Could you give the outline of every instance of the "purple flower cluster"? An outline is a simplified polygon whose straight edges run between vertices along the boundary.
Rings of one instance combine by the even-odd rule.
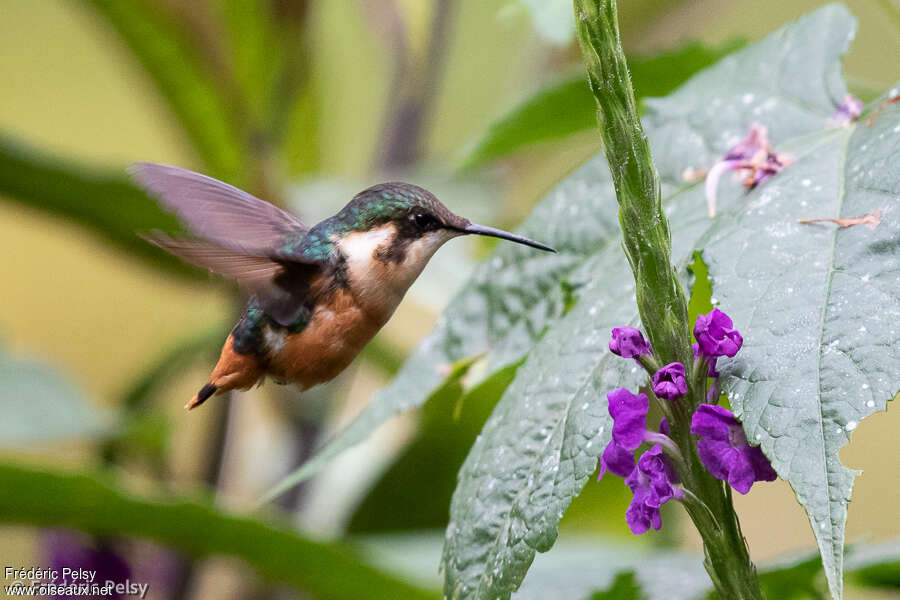
[[[661,525],[659,508],[670,499],[683,499],[684,493],[679,486],[680,479],[673,463],[683,460],[677,447],[669,435],[669,422],[663,417],[657,432],[647,429],[646,419],[649,408],[649,397],[643,393],[635,394],[624,387],[608,392],[608,409],[613,421],[611,439],[602,454],[599,479],[608,471],[623,478],[634,495],[626,513],[626,521],[634,534],[639,535],[651,528],[659,529]],[[698,316],[694,329],[694,362],[701,361],[713,383],[707,395],[708,404],[700,404],[692,416],[690,432],[699,437],[697,448],[700,460],[713,476],[726,481],[740,493],[747,493],[755,481],[772,481],[777,475],[759,448],[749,444],[740,424],[729,410],[715,404],[718,398],[718,383],[717,360],[722,357],[734,357],[742,346],[743,340],[729,316],[715,308],[708,314]],[[666,365],[652,373],[651,384],[653,395],[658,399],[674,403],[689,392],[685,365],[676,362]],[[613,329],[610,350],[619,356],[630,358],[653,354],[650,345],[638,329],[628,327]],[[636,460],[635,453],[644,442],[652,446]],[[651,359],[642,363],[650,371],[656,367]]]
[[[723,312],[715,309],[706,315],[699,315],[694,328],[694,335],[697,340],[695,347],[695,360],[706,360],[708,364],[707,376],[713,378],[713,383],[707,395],[708,404],[700,404],[692,417],[691,433],[701,438],[698,442],[698,454],[705,467],[717,478],[727,481],[738,492],[746,494],[755,481],[773,481],[776,475],[769,462],[758,447],[749,446],[742,427],[730,410],[714,404],[718,396],[716,363],[718,358],[725,356],[734,357],[742,347],[743,339],[739,332],[733,328],[732,319]]]
[[[682,491],[673,485],[679,482],[677,474],[663,451],[661,443],[656,443],[635,462],[634,451],[644,442],[668,441],[665,433],[657,433],[647,430],[646,418],[650,402],[645,394],[636,395],[624,388],[618,388],[608,393],[609,411],[614,420],[612,438],[602,454],[599,480],[607,471],[624,478],[627,486],[632,490],[633,498],[626,512],[626,521],[633,533],[639,536],[651,527],[658,530],[661,526],[659,508],[671,498],[681,498]],[[668,432],[667,423],[661,423],[661,428]]]
[[[716,192],[720,178],[727,171],[736,171],[744,176],[743,186],[749,190],[766,181],[779,172],[793,160],[790,155],[774,153],[767,136],[767,128],[761,124],[753,123],[746,137],[733,146],[707,173],[706,178],[705,191],[710,219],[715,216],[716,200]]]

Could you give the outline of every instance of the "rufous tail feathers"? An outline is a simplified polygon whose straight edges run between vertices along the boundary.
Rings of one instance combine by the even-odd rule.
[[[255,355],[235,353],[233,336],[229,335],[223,347],[218,361],[207,383],[201,389],[184,407],[188,410],[192,410],[211,397],[233,389],[250,389],[264,374]]]

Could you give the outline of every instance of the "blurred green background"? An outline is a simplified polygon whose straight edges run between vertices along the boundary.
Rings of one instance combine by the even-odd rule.
[[[294,209],[310,223],[333,212],[357,190],[394,176],[433,188],[454,211],[498,226],[515,227],[546,190],[599,148],[599,136],[589,131],[533,145],[478,169],[456,171],[468,151],[494,121],[540,89],[580,72],[578,48],[523,0],[339,0],[95,2],[70,0],[0,0],[0,135],[8,147],[24,147],[94,178],[121,176],[133,160],[170,163],[214,174]],[[213,488],[218,505],[242,511],[354,413],[388,380],[397,363],[429,330],[444,304],[487,248],[475,240],[458,240],[440,252],[370,350],[338,380],[299,399],[296,390],[270,384],[185,414],[181,407],[205,381],[217,348],[240,306],[236,292],[223,282],[163,264],[153,255],[142,256],[36,201],[0,195],[0,342],[8,359],[43,362],[71,383],[93,411],[115,423],[116,434],[69,435],[66,440],[41,440],[42,413],[31,422],[36,434],[0,438],[4,460],[79,469],[104,464],[128,489],[194,492]],[[456,476],[446,467],[460,461],[491,406],[467,407],[459,420],[437,398],[433,408],[394,421],[280,505],[303,531],[329,539],[355,533],[440,527]],[[712,47],[758,38],[822,3],[811,1],[637,0],[620,5],[626,52],[647,58],[694,40]],[[887,540],[900,536],[900,513],[896,510],[898,459],[892,448],[900,422],[896,410],[867,418],[841,456],[844,464],[865,471],[856,483],[847,530],[848,542]],[[191,130],[170,100],[185,88],[176,80],[167,94],[111,23],[131,6],[145,6],[175,28],[225,105],[224,109],[193,103],[194,115],[208,115],[207,138]],[[868,98],[894,84],[900,75],[900,7],[892,0],[854,0],[846,3],[859,20],[858,34],[844,65],[851,90]],[[762,484],[736,502],[754,558],[762,560],[815,545],[807,520],[786,483]],[[631,540],[624,523],[624,487],[591,483],[563,522],[563,536],[593,532],[637,543],[673,545],[697,552],[700,543],[689,529],[673,525],[653,539]],[[190,566],[187,583],[151,588],[150,597],[267,597],[274,593],[238,561],[213,559]],[[0,528],[0,564],[40,565],[45,538],[35,528],[4,526]],[[127,223],[129,206],[103,200],[103,210]],[[233,157],[214,140],[230,128],[237,145]],[[20,411],[8,388],[0,392],[6,410]],[[408,107],[421,114],[421,128],[410,127]],[[154,562],[143,549],[131,550],[132,560]],[[411,443],[421,450],[418,463],[403,451]],[[169,367],[148,376],[169,355]],[[447,435],[416,436],[418,428]]]

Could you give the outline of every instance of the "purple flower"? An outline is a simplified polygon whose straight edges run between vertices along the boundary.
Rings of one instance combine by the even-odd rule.
[[[649,343],[644,337],[638,329],[631,327],[617,327],[612,330],[612,338],[609,344],[610,351],[617,355],[626,358],[635,358],[642,355],[647,355],[651,354],[651,348]]]
[[[692,418],[691,433],[702,437],[698,442],[698,452],[702,462],[714,477],[726,481],[741,494],[746,494],[755,481],[771,481],[776,479],[776,474],[759,447],[753,447],[749,445],[742,427],[730,411],[720,406],[700,403]]]
[[[73,531],[63,530],[50,530],[45,537],[49,567],[60,573],[64,567],[75,570],[85,569],[96,573],[96,579],[102,583],[108,580],[121,584],[131,577],[131,570],[125,560],[109,545],[103,542],[93,543],[90,537]],[[124,598],[122,594],[113,594],[110,598]],[[54,583],[60,584],[73,582],[60,580]],[[55,595],[51,598],[60,598],[64,597]]]
[[[673,498],[681,498],[682,490],[672,485],[679,482],[677,475],[658,443],[642,455],[636,467],[624,482],[633,491],[633,497],[630,505],[626,512],[626,521],[635,535],[640,535],[652,527],[657,530],[661,527],[659,509],[664,503]]]
[[[640,535],[645,532],[652,526],[655,531],[661,529],[661,519],[659,508],[652,507],[643,502],[644,494],[642,491],[634,494],[632,501],[626,511],[626,522],[634,535]]]
[[[687,393],[687,384],[685,376],[685,369],[683,364],[676,362],[667,365],[658,370],[652,377],[652,385],[654,393],[659,397],[670,400],[674,400]]]
[[[749,134],[736,144],[707,172],[705,190],[710,218],[715,217],[716,197],[716,192],[719,180],[726,171],[737,171],[744,176],[743,185],[749,190],[766,181],[792,162],[792,157],[785,154],[779,154],[772,152],[771,144],[767,137],[767,130],[765,126],[755,123],[751,125]]]
[[[673,497],[677,497],[681,491],[672,486],[681,482],[677,474],[669,459],[663,452],[662,446],[657,444],[642,455],[638,462],[636,471],[650,479],[651,494],[647,501],[658,507]]]
[[[698,315],[694,328],[694,335],[697,340],[700,352],[704,356],[715,358],[723,356],[733,357],[741,348],[743,340],[739,332],[733,328],[733,322],[727,314],[714,308],[708,315]],[[710,371],[714,372],[714,362]]]
[[[844,100],[837,108],[834,114],[826,120],[826,127],[840,127],[845,126],[857,120],[863,111],[864,105],[862,101],[856,98],[852,94],[846,93]]]
[[[635,395],[625,388],[618,388],[607,393],[608,403],[608,410],[614,421],[612,432],[612,439],[619,445],[628,450],[635,450],[643,440],[646,429],[646,417],[649,407],[649,398],[644,394]]]
[[[635,469],[635,461],[633,453],[617,444],[614,441],[610,441],[601,456],[601,468],[598,478],[598,482],[602,477],[608,471],[620,477],[626,477]]]
[[[618,388],[607,393],[609,413],[613,419],[612,438],[601,456],[601,468],[598,480],[604,475],[607,470],[621,477],[627,477],[634,467],[634,458],[632,453],[643,441],[646,431],[646,417],[649,407],[649,400],[645,394],[635,395],[625,388]]]

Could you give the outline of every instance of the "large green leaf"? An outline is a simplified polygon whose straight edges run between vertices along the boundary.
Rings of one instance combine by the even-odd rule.
[[[627,363],[604,352],[610,326],[637,321],[619,306],[633,300],[618,297],[630,277],[616,273],[614,264],[602,264],[593,281],[609,280],[598,294],[585,285],[575,308],[551,328],[530,353],[466,461],[453,502],[445,552],[445,592],[450,598],[505,598],[519,585],[536,551],[546,551],[554,541],[558,519],[594,469],[599,450],[609,437],[604,391],[630,382]],[[852,18],[841,7],[823,9],[697,77],[670,98],[652,104],[648,128],[662,176],[672,178],[689,166],[709,165],[755,120],[765,121],[776,140],[801,136],[788,146],[799,156],[798,164],[815,160],[824,146],[841,149],[841,132],[822,133],[825,119],[844,93],[837,62],[852,33]],[[700,189],[692,188],[668,200],[667,207],[674,235],[673,256],[684,264],[695,245],[702,248],[705,240],[731,219],[697,220],[703,201]],[[783,274],[777,253],[771,264],[765,260],[723,265],[732,272],[745,268],[775,274],[761,279],[772,280]],[[836,543],[823,555],[834,595],[840,596],[839,561],[832,550],[841,545]],[[721,193],[730,200],[729,214],[742,215],[758,209],[736,197],[734,187]],[[781,471],[797,489],[805,486],[812,473],[792,473]],[[867,156],[873,165],[889,164],[891,148]],[[804,178],[784,178],[797,189],[781,195],[787,198],[802,194]],[[881,116],[883,127],[892,128],[897,120],[885,111]],[[847,311],[848,327],[859,328],[863,322]],[[790,457],[798,463],[799,445],[790,446]],[[778,230],[782,221],[773,222],[771,212],[767,226]],[[755,330],[738,319],[748,338]],[[747,241],[754,241],[754,228],[744,230]],[[875,362],[871,375],[886,375]],[[884,259],[888,269],[896,269],[896,260]],[[803,401],[818,406],[816,396],[807,396]],[[842,397],[859,388],[841,389]],[[813,446],[801,450],[815,454],[819,450]],[[752,197],[765,198],[765,188]],[[891,394],[882,394],[882,404]]]
[[[366,438],[373,429],[398,412],[421,405],[442,382],[446,365],[485,353],[482,366],[486,376],[521,359],[555,324],[567,322],[567,333],[542,341],[550,346],[544,356],[561,356],[560,347],[581,345],[591,352],[587,360],[596,366],[605,349],[605,335],[598,322],[610,327],[634,320],[632,279],[620,247],[616,201],[605,158],[597,155],[544,197],[521,229],[522,233],[556,247],[558,254],[546,254],[513,244],[499,245],[493,256],[476,270],[469,285],[450,303],[433,331],[419,346],[391,385],[377,394],[360,415],[315,457],[289,478],[293,484],[315,474],[340,452]],[[698,75],[667,99],[648,101],[647,132],[650,137],[673,221],[673,255],[682,266],[691,260],[696,240],[711,226],[702,209],[702,188],[680,181],[684,168],[709,166],[746,132],[752,122],[763,119],[776,141],[820,131],[844,93],[839,74],[840,58],[853,34],[853,20],[843,8],[831,6],[731,56]],[[535,361],[528,373],[544,371],[560,376],[574,372],[562,360],[538,367]],[[721,193],[723,206],[739,197],[732,187]],[[623,313],[614,320],[603,315],[609,308]],[[568,296],[575,298],[576,308],[566,313]],[[778,77],[760,70],[759,64],[768,64]],[[587,348],[586,333],[598,336]],[[793,53],[785,53],[784,44],[794,47]],[[580,389],[577,381],[568,381],[574,390]],[[588,380],[588,371],[577,375]]]
[[[95,476],[35,470],[9,464],[0,464],[0,522],[44,526],[69,526],[99,535],[128,535],[146,538],[180,550],[192,556],[230,555],[244,560],[266,578],[291,584],[317,598],[337,600],[380,599],[430,599],[438,596],[380,572],[362,561],[346,549],[335,545],[312,541],[276,524],[227,514],[209,504],[177,497],[143,498],[128,493]]]
[[[8,138],[0,136],[0,193],[31,208],[69,219],[88,228],[119,247],[155,264],[185,276],[204,277],[202,271],[188,266],[178,259],[145,242],[135,233],[153,229],[178,230],[178,220],[172,215],[163,211],[158,204],[126,179],[124,174],[102,172],[49,157]]]
[[[900,237],[900,166],[895,158],[900,154],[900,109],[886,108],[869,127],[857,126],[821,135],[796,146],[797,161],[742,208],[719,218],[705,245],[704,255],[715,295],[745,334],[745,345],[737,359],[723,364],[724,389],[749,438],[760,444],[780,476],[789,481],[809,515],[834,596],[840,596],[844,527],[854,479],[858,472],[842,466],[837,453],[863,418],[885,407],[900,388],[900,351],[897,324],[900,319],[900,255],[897,248]],[[880,209],[882,223],[875,231],[863,226],[841,228],[831,224],[798,224],[796,220],[810,217],[845,218],[867,214]]]
[[[82,437],[96,437],[111,433],[111,416],[91,406],[84,396],[74,385],[52,369],[40,363],[17,360],[7,354],[0,347],[0,414],[4,415],[0,423],[0,447],[22,447],[33,444]]]
[[[512,153],[533,143],[557,139],[581,131],[590,130],[596,127],[596,105],[585,76],[581,72],[575,77],[544,89],[524,101],[491,125],[485,134],[463,160],[462,168],[476,167]],[[739,47],[741,42],[730,42],[718,48],[709,48],[697,43],[687,44],[678,49],[650,57],[638,57],[628,60],[636,97],[642,98],[666,95],[691,76]]]
[[[235,109],[223,92],[226,87],[215,82],[208,66],[196,50],[196,43],[192,43],[176,21],[157,3],[146,0],[131,0],[124,2],[113,0],[81,0],[93,7],[120,35],[157,86],[193,143],[198,153],[215,176],[230,181],[237,181],[243,169],[243,146],[240,129],[235,120]]]
[[[446,527],[450,502],[455,485],[456,475],[470,448],[498,400],[513,379],[518,365],[513,365],[496,373],[463,395],[461,382],[455,379],[446,382],[422,410],[422,418],[414,439],[359,505],[348,526],[348,531],[352,533],[397,530],[420,530]]]

